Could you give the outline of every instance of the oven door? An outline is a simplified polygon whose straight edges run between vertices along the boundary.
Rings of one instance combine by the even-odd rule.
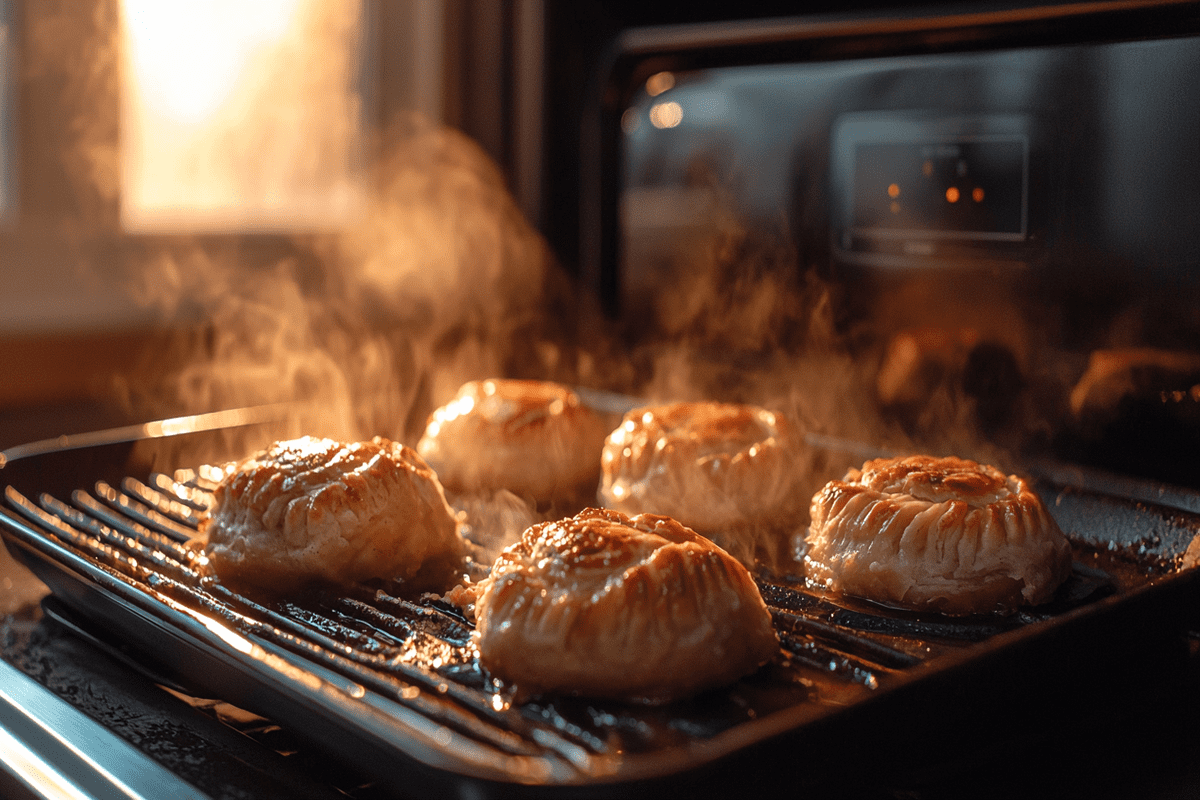
[[[601,199],[587,222],[586,271],[640,367],[638,392],[690,391],[697,396],[769,398],[804,415],[820,433],[895,443],[894,449],[989,454],[989,446],[1017,459],[1057,459],[1166,483],[1200,486],[1195,450],[1200,441],[1200,268],[1200,229],[1196,225],[1200,114],[1176,98],[1195,95],[1200,67],[1200,23],[1192,3],[1111,4],[1010,9],[936,18],[898,13],[882,19],[818,18],[631,30],[619,40],[594,114],[604,138],[588,153],[585,190]]]

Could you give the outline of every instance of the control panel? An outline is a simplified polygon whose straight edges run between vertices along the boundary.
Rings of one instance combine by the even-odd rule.
[[[929,266],[944,262],[1019,260],[1029,236],[1028,204],[1030,136],[1028,120],[1018,115],[950,117],[914,112],[859,112],[841,116],[833,130],[831,172],[833,247],[842,260],[876,266]]]

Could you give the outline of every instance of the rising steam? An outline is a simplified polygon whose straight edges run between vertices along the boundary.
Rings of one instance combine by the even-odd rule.
[[[33,28],[46,50],[37,63],[73,64],[67,84],[81,109],[75,141],[67,145],[73,176],[112,226],[120,185],[120,225],[144,235],[122,255],[129,294],[163,320],[162,333],[143,354],[139,369],[117,389],[136,417],[157,417],[263,404],[294,403],[291,431],[358,439],[380,434],[412,442],[430,410],[467,380],[506,373],[558,378],[576,371],[563,346],[571,335],[548,309],[565,286],[543,241],[521,215],[499,171],[477,144],[458,132],[413,116],[395,120],[365,149],[363,84],[356,83],[360,4],[281,0],[295,11],[271,47],[254,55],[220,101],[188,87],[222,68],[218,52],[171,78],[149,71],[149,82],[118,81],[118,65],[132,76],[143,61],[173,57],[154,37],[118,36],[176,11],[161,4],[99,0],[88,20],[76,12],[36,12]],[[81,61],[50,57],[63,27],[72,27],[92,58]],[[286,244],[244,235],[299,227],[315,231]],[[182,236],[175,231],[215,229],[218,235]],[[198,133],[186,123],[207,109]],[[120,146],[114,125],[117,107],[122,108]]]
[[[669,291],[649,292],[656,329],[640,328],[637,312],[616,332],[598,323],[586,298],[573,294],[542,239],[518,210],[497,167],[473,141],[456,131],[413,116],[393,120],[358,173],[369,189],[344,223],[297,240],[269,259],[249,244],[253,259],[227,237],[146,237],[124,256],[130,293],[162,318],[164,333],[144,355],[140,370],[117,388],[135,416],[148,418],[260,404],[296,403],[290,431],[359,439],[379,434],[414,443],[428,414],[467,380],[500,375],[554,379],[624,392],[650,400],[711,399],[757,403],[790,414],[807,430],[903,450],[913,447],[905,432],[880,418],[875,400],[878,363],[849,352],[834,323],[829,288],[808,269],[785,235],[761,240],[715,199],[705,230],[676,261]],[[361,120],[359,100],[333,91],[347,82],[353,65],[334,59],[334,74],[296,91],[271,91],[288,77],[274,68],[244,84],[210,145],[189,144],[191,171],[204,176],[216,157],[230,156],[255,203],[288,187],[270,176],[284,173],[329,189],[327,165],[337,164],[353,131],[335,126],[330,136],[305,137],[322,114]],[[33,5],[35,70],[64,72],[63,82],[80,107],[107,109],[80,117],[63,149],[82,209],[115,225],[120,171],[116,120],[118,7],[115,0],[100,0],[89,16]],[[54,57],[63,27],[82,27],[90,59],[68,70],[71,59]],[[267,140],[239,137],[236,121],[273,113],[285,122],[274,129],[290,135]],[[931,428],[970,430],[959,398],[947,397]],[[324,109],[290,110],[312,95],[342,98]],[[325,32],[345,45],[349,20],[336,14]],[[941,437],[946,448],[967,456],[975,438]],[[320,14],[296,29],[311,39]],[[292,61],[310,59],[309,51],[284,49]]]
[[[177,321],[196,320],[184,332],[151,353],[147,373],[161,376],[150,393],[134,390],[143,404],[152,398],[183,412],[292,401],[299,403],[297,430],[353,439],[379,434],[411,441],[430,410],[467,380],[521,370],[538,372],[559,352],[546,332],[544,286],[552,267],[544,242],[521,216],[495,167],[473,141],[452,130],[408,119],[394,134],[380,168],[380,192],[369,213],[343,233],[308,244],[311,258],[292,256],[265,270],[249,269],[235,258],[218,257],[198,242],[174,247],[151,258],[133,282],[137,296]]]

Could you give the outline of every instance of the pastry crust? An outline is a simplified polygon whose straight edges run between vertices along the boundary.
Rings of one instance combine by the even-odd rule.
[[[591,508],[567,519],[534,525],[496,561],[490,576],[482,582],[476,607],[477,635],[481,664],[492,674],[529,692],[556,692],[660,702],[726,684],[757,669],[779,651],[771,616],[746,568],[707,540],[671,518],[652,515],[629,517],[616,511]]]
[[[453,564],[462,559],[464,550],[457,523],[435,474],[410,447],[377,436],[369,442],[344,443],[328,439],[306,437],[278,442],[241,462],[216,488],[213,506],[200,524],[200,534],[207,539],[205,554],[215,573],[224,580],[285,592],[309,585],[341,585],[375,578],[409,580],[430,564]]]
[[[958,615],[1004,611],[1049,600],[1070,571],[1072,555],[1068,541],[1039,498],[1023,479],[977,462],[951,457],[916,456],[866,461],[861,470],[851,469],[842,481],[832,481],[813,497],[805,560],[809,583],[889,605]]]
[[[683,402],[632,410],[606,440],[601,459],[602,476],[598,496],[601,505],[631,514],[651,513],[669,516],[715,540],[742,561],[751,565],[765,528],[795,530],[810,491],[798,496],[796,489],[805,472],[796,431],[784,416],[756,406],[710,402]]]
[[[494,379],[464,383],[455,398],[432,414],[416,450],[433,467],[446,489],[456,493],[506,490],[541,503],[574,496],[585,490],[590,495],[599,479],[599,455],[610,426],[600,414],[583,404],[576,392],[554,382]]]

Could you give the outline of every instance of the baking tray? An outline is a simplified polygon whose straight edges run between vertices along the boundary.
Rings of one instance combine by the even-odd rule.
[[[601,797],[718,795],[741,789],[750,770],[762,789],[828,788],[937,753],[939,758],[1115,701],[1186,665],[1185,632],[1194,627],[1200,589],[1185,552],[1200,530],[1200,514],[1186,508],[1149,502],[1110,480],[1103,491],[1064,481],[1070,469],[1038,481],[1038,488],[1075,548],[1074,574],[1051,603],[1007,617],[950,618],[906,613],[824,597],[766,575],[757,576],[781,637],[780,655],[762,670],[727,688],[661,707],[553,696],[514,704],[479,670],[469,643],[470,623],[434,596],[406,596],[401,587],[375,585],[337,595],[265,602],[206,588],[187,574],[184,553],[204,498],[186,470],[239,457],[288,433],[276,409],[243,409],[40,443],[4,452],[0,475],[7,506],[0,511],[0,530],[10,551],[37,574],[81,625],[121,643],[157,680],[215,697],[275,720],[303,739],[402,795]],[[1191,503],[1192,493],[1172,488],[1168,496]]]

